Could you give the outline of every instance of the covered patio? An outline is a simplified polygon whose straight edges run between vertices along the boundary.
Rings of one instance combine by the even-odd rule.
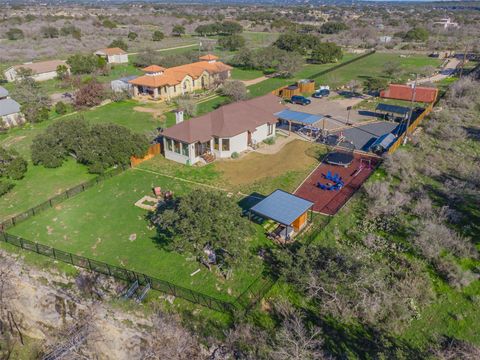
[[[308,213],[314,204],[313,202],[307,200],[279,189],[278,189],[249,209],[249,218],[251,219],[255,214],[265,219],[269,219],[276,224],[272,229],[267,230],[267,234],[270,239],[275,240],[281,243],[286,243],[291,241],[299,232],[305,228],[309,220]]]
[[[321,133],[319,132],[323,129],[318,125],[322,125],[318,123],[325,117],[322,115],[316,115],[292,110],[286,109],[275,114],[278,118],[281,126],[288,127],[289,134],[293,131],[297,132],[301,132],[302,134],[315,139]]]
[[[395,121],[398,117],[402,120],[408,119],[407,118],[410,112],[410,108],[397,105],[393,105],[384,103],[379,103],[376,108],[376,112],[382,114],[384,119],[387,120],[391,120]]]

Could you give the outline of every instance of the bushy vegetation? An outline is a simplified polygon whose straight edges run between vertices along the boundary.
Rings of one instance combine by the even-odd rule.
[[[221,23],[215,22],[217,23],[202,24],[195,28],[195,32],[201,36],[224,35],[231,35],[240,33],[243,31],[243,27],[239,23],[232,21],[225,21]]]
[[[96,71],[96,70],[104,68],[106,65],[106,60],[93,54],[89,55],[76,54],[71,56],[67,59],[67,62],[70,67],[71,72],[74,74],[90,74]]]
[[[15,87],[12,91],[12,97],[20,103],[22,112],[28,122],[35,123],[48,119],[50,108],[50,100],[48,96],[31,77],[31,70],[20,69],[17,72],[19,78],[15,83]]]
[[[77,117],[59,121],[49,126],[44,133],[38,135],[34,138],[31,146],[32,160],[35,165],[42,165],[49,168],[53,168],[61,166],[67,158],[71,156],[78,162],[88,166],[90,173],[101,173],[114,165],[128,165],[132,156],[142,157],[146,153],[148,146],[148,142],[145,136],[133,133],[125,127],[112,124],[99,124],[91,125],[84,119]]]
[[[226,197],[224,193],[199,190],[183,196],[174,197],[159,208],[152,220],[156,224],[161,243],[173,250],[182,253],[193,255],[200,259],[206,258],[205,250],[211,250],[218,257],[222,259],[214,262],[216,264],[220,262],[224,264],[239,262],[244,258],[248,248],[248,240],[253,234],[252,224],[245,218],[241,216],[241,209],[232,198]]]
[[[27,164],[26,160],[21,157],[15,150],[0,147],[0,196],[4,195],[7,192],[14,187],[14,183],[7,180],[19,180],[23,178],[27,170]]]

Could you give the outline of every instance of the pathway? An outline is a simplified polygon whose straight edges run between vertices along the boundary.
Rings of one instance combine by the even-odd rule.
[[[156,52],[161,52],[173,50],[178,49],[187,48],[196,46],[200,45],[197,43],[193,43],[195,44],[182,45],[174,47],[159,49],[152,50]],[[128,55],[136,55],[140,53],[141,52],[130,52],[132,53],[128,53]]]
[[[453,58],[448,60],[447,64],[445,66],[439,73],[426,78],[419,79],[417,80],[417,84],[427,83],[431,82],[433,83],[441,81],[447,78],[452,76],[455,73],[456,69],[460,62],[460,60],[455,58]],[[414,81],[410,81],[409,84],[415,83],[414,82]]]
[[[242,81],[247,87],[259,83],[268,79],[266,76],[262,76],[257,78],[249,80],[242,80]]]

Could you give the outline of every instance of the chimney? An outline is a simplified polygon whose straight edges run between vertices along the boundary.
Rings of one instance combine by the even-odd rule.
[[[184,118],[184,110],[182,109],[177,109],[174,111],[175,113],[176,124],[183,122]]]

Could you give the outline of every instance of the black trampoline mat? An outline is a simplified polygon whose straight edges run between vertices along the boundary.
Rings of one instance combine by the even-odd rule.
[[[354,158],[353,154],[351,153],[339,152],[332,152],[327,155],[327,156],[325,160],[327,163],[334,165],[347,166],[351,164]]]

